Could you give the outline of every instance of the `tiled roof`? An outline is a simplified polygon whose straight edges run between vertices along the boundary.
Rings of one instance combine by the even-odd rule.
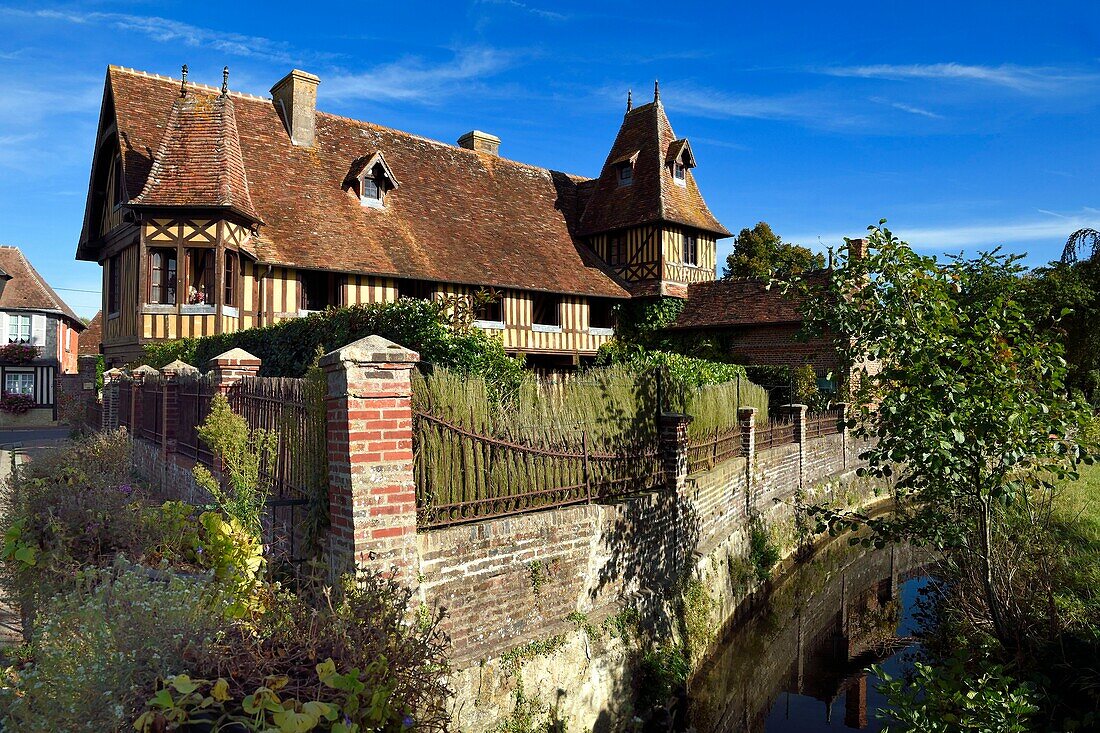
[[[17,309],[50,312],[65,316],[80,330],[84,328],[83,323],[71,308],[67,305],[38,273],[18,247],[0,245],[0,269],[10,277],[0,294],[0,309]]]
[[[592,234],[660,221],[667,221],[692,227],[723,236],[731,235],[713,216],[702,197],[690,170],[686,176],[685,186],[677,185],[673,180],[666,156],[677,140],[661,103],[658,101],[628,110],[582,217],[579,230],[583,234]],[[618,166],[636,156],[631,186],[620,186]]]
[[[102,311],[98,311],[87,325],[86,329],[80,336],[78,352],[79,355],[98,355],[100,352],[100,347],[102,340]]]
[[[203,92],[192,92],[183,97],[177,94],[172,104],[165,131],[154,156],[154,162],[140,194],[130,201],[135,206],[164,207],[206,207],[231,209],[253,221],[260,221],[252,202],[238,134],[234,101],[227,95],[213,95]]]
[[[668,328],[677,330],[684,329],[697,329],[789,323],[801,323],[803,319],[801,308],[804,299],[794,293],[784,294],[778,285],[770,286],[768,281],[756,279],[732,279],[689,284],[686,302],[680,314]]]
[[[573,240],[568,215],[577,210],[580,179],[374,125],[319,112],[316,121],[316,142],[312,148],[294,147],[271,100],[231,93],[247,189],[256,214],[263,222],[254,241],[260,261],[294,267],[366,273],[479,285],[625,298],[627,292],[587,247]],[[179,95],[180,81],[111,66],[108,84],[119,136],[128,191],[142,191]],[[380,152],[402,186],[387,195],[385,209],[364,208],[344,181],[355,160]],[[217,90],[188,84],[196,104],[214,104]]]

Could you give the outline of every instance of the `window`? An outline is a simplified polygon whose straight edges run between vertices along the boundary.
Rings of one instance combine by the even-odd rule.
[[[428,281],[416,280],[397,280],[397,290],[398,298],[405,298],[423,300],[431,300],[434,290],[434,284]]]
[[[683,245],[682,260],[685,265],[698,265],[698,241],[696,236],[691,234],[684,234],[683,239]]]
[[[67,326],[64,326],[65,338],[65,352],[72,352],[71,343],[72,329]]]
[[[550,294],[539,293],[533,295],[533,325],[540,326],[561,327],[561,297]]]
[[[9,324],[8,339],[8,343],[30,343],[32,338],[31,325],[31,315],[9,314],[8,318]]]
[[[384,193],[376,178],[369,176],[364,176],[361,181],[361,202],[367,205],[381,205],[383,202]]]
[[[114,255],[107,262],[107,276],[108,280],[107,295],[107,309],[109,315],[115,315],[119,313],[121,296],[121,284],[120,255]]]
[[[177,301],[176,295],[177,285],[177,254],[175,249],[151,249],[150,254],[150,279],[149,302],[153,304],[161,304],[174,305]],[[116,269],[112,266],[112,272]]]
[[[503,310],[503,295],[493,292],[486,292],[475,295],[475,302],[476,306],[474,314],[474,318],[478,321],[499,323],[504,321]]]
[[[239,269],[238,264],[238,254],[234,252],[225,252],[224,275],[224,306],[237,307],[237,282]]]
[[[34,392],[34,376],[33,372],[16,372],[8,371],[5,375],[4,391],[7,393],[33,396]]]
[[[600,329],[610,329],[614,327],[613,307],[613,302],[605,299],[591,299],[589,302],[589,328]]]
[[[195,248],[188,251],[190,269],[189,273],[187,303],[193,305],[213,305],[215,296],[215,250],[208,248],[199,249]]]
[[[300,276],[301,293],[300,308],[306,311],[322,311],[331,307],[337,307],[339,303],[340,277],[332,273],[321,271],[301,271]]]
[[[628,260],[625,234],[615,234],[609,236],[608,243],[608,264],[613,265],[621,265],[626,264]]]
[[[674,183],[681,186],[686,186],[686,166],[679,162],[675,162],[672,169],[673,175]]]
[[[618,182],[620,186],[624,186],[631,185],[633,178],[633,168],[631,164],[627,163],[620,166],[619,171]]]

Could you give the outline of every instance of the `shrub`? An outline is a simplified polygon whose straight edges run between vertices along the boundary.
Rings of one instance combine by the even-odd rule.
[[[225,395],[217,394],[211,398],[209,413],[197,430],[198,437],[207,445],[222,464],[223,474],[229,485],[229,491],[224,491],[221,482],[204,466],[194,465],[193,473],[196,483],[212,495],[220,510],[256,536],[260,535],[261,515],[270,491],[270,479],[261,473],[262,466],[273,464],[278,438],[273,432],[261,429],[250,429],[245,418],[233,412]]]
[[[444,730],[447,720],[445,701],[450,692],[445,684],[447,639],[438,627],[439,615],[417,624],[407,623],[412,592],[382,573],[371,573],[355,579],[346,578],[320,609],[312,606],[299,597],[268,585],[262,611],[253,625],[234,624],[189,665],[188,673],[213,685],[224,679],[224,712],[236,716],[249,716],[248,698],[277,681],[279,697],[298,713],[310,710],[323,716],[327,705],[339,708],[344,725],[359,725],[358,730]],[[165,713],[156,696],[150,698],[150,711]],[[348,707],[349,692],[354,690],[360,705]],[[311,701],[323,705],[306,708]]]
[[[31,344],[19,343],[10,343],[0,346],[0,362],[17,365],[22,365],[27,364],[39,357],[39,348]]]
[[[761,518],[757,517],[752,520],[750,525],[749,548],[749,560],[753,567],[756,578],[760,583],[770,579],[771,571],[778,562],[781,556],[780,549],[767,526]]]
[[[33,396],[8,392],[4,392],[0,399],[0,411],[6,412],[19,415],[24,414],[34,407],[37,403]]]
[[[80,583],[69,592],[56,595],[49,603],[25,653],[25,663],[6,671],[4,684],[0,685],[0,705],[5,711],[3,729],[34,732],[90,730],[99,731],[128,729],[158,679],[186,668],[186,659],[209,642],[218,616],[208,581],[171,576],[166,580],[151,580],[146,570],[120,562],[115,569],[84,572]]]

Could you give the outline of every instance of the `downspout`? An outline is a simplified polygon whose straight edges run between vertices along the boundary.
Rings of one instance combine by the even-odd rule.
[[[265,271],[260,277],[258,281],[259,289],[257,320],[257,325],[262,327],[268,325],[266,321],[266,300],[264,282],[271,274],[273,270],[273,264],[268,264]]]

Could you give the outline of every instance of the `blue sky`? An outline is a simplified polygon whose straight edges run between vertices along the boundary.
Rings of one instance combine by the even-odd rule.
[[[884,217],[900,236],[932,252],[996,246],[1029,253],[1030,265],[1056,258],[1071,230],[1100,224],[1100,3],[994,3],[619,3],[476,0],[450,3],[343,3],[329,11],[324,3],[304,4],[176,2],[0,5],[0,210],[0,242],[22,246],[49,281],[60,288],[98,290],[98,267],[72,259],[83,215],[91,152],[106,65],[113,63],[175,76],[186,62],[193,80],[216,85],[228,63],[232,88],[262,95],[292,66],[320,75],[319,107],[450,142],[472,127],[496,133],[506,157],[574,173],[596,176],[620,123],[628,87],[640,103],[649,99],[655,77],[677,134],[691,139],[698,163],[695,175],[712,210],[731,231],[765,220],[786,239],[815,247],[833,245]],[[61,291],[83,316],[98,308],[97,294]]]

